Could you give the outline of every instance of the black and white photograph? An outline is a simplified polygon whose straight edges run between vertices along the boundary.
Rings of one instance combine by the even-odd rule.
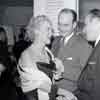
[[[0,0],[0,100],[100,100],[100,0]]]

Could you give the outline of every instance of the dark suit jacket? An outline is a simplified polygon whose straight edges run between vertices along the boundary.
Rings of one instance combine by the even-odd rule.
[[[54,55],[55,56],[59,58],[63,61],[64,67],[64,80],[63,80],[59,82],[58,83],[59,87],[66,89],[70,91],[73,91],[75,88],[76,90],[77,80],[81,72],[85,65],[92,50],[92,49],[86,40],[84,39],[79,35],[74,35],[67,41],[69,42],[65,45],[64,45],[62,40],[61,42],[61,37],[57,37],[55,41],[53,43],[52,47],[52,51]]]
[[[100,40],[99,42],[95,48],[94,49],[88,61],[86,66],[82,72],[82,74],[81,74],[79,79],[78,90],[75,92],[77,97],[78,97],[79,100],[100,100]]]

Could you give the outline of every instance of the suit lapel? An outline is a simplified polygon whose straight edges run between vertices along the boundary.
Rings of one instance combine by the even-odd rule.
[[[54,47],[53,47],[54,49],[53,53],[56,58],[57,56],[59,51],[62,45],[62,37],[60,36],[55,39],[57,39]]]
[[[83,77],[86,71],[87,73],[88,69],[87,71],[88,67],[91,67],[87,65],[90,64],[96,64],[96,61],[95,61],[97,57],[98,52],[100,52],[100,39],[98,43],[96,46],[96,48],[95,46],[88,60],[86,65],[82,71],[80,76],[79,79],[79,80],[82,79],[82,75]]]
[[[100,46],[100,39],[98,43],[96,46],[95,46],[91,54],[90,59],[94,54],[95,53],[99,50]]]
[[[65,46],[68,47],[73,47],[74,43],[75,43],[76,37],[74,34],[68,41]]]

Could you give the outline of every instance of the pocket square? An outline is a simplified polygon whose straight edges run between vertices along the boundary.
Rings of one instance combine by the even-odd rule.
[[[72,60],[72,57],[67,57],[69,58],[65,58],[68,60]]]
[[[64,57],[64,60],[72,60],[72,57]]]
[[[96,62],[95,61],[91,61],[87,64],[96,64]]]

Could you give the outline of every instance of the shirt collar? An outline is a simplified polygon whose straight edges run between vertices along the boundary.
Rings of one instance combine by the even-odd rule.
[[[96,46],[97,45],[100,39],[100,34],[96,40],[95,45]]]
[[[72,31],[71,35],[70,35],[66,37],[65,36],[64,43],[65,45],[71,37],[72,37],[74,33]]]

